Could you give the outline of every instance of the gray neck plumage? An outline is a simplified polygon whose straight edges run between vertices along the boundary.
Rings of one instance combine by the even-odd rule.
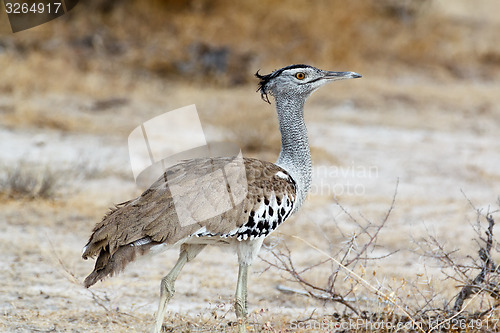
[[[277,110],[281,135],[281,151],[276,164],[286,170],[296,182],[298,187],[297,200],[295,207],[295,211],[300,207],[305,199],[311,184],[312,174],[312,167],[310,151],[305,123],[303,114],[305,99],[301,96],[281,96],[276,99],[276,108]]]

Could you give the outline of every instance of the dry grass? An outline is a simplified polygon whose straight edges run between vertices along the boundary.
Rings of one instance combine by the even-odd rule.
[[[440,236],[430,234],[412,242],[416,248],[409,256],[431,259],[423,261],[423,271],[414,278],[390,273],[381,273],[381,267],[397,260],[397,255],[402,249],[398,248],[391,250],[380,242],[381,235],[395,207],[396,195],[381,222],[375,223],[362,215],[360,220],[340,206],[352,227],[336,224],[340,239],[332,238],[324,226],[320,226],[326,245],[318,246],[318,240],[314,245],[299,236],[294,237],[317,251],[318,259],[297,263],[297,258],[285,243],[277,244],[270,249],[271,259],[262,258],[270,267],[282,272],[286,285],[278,285],[278,290],[321,300],[328,304],[337,303],[345,307],[345,312],[351,313],[345,323],[362,322],[356,329],[369,329],[378,324],[385,330],[397,327],[404,327],[427,332],[448,327],[467,328],[474,331],[481,331],[491,324],[495,328],[500,304],[499,283],[500,272],[498,242],[494,235],[494,215],[499,212],[473,208],[477,215],[477,221],[471,228],[477,233],[473,241],[477,255],[454,248],[439,240]],[[320,323],[324,320],[332,322],[331,316],[322,317],[311,314],[309,321]],[[343,320],[336,314],[336,322]],[[452,287],[458,283],[458,291]],[[431,282],[437,279],[441,283]]]
[[[15,167],[6,168],[0,180],[0,194],[6,195],[11,198],[19,199],[23,198],[32,199],[46,199],[53,198],[61,185],[61,174],[50,169],[50,167],[27,167],[26,164],[21,162]]]
[[[497,46],[495,33],[500,23],[488,13],[498,11],[498,2],[484,0],[475,9],[484,15],[470,15],[464,20],[439,1],[425,0],[415,9],[407,9],[413,2],[399,5],[387,0],[375,2],[365,0],[345,2],[341,0],[306,3],[296,0],[249,3],[219,1],[194,1],[181,4],[175,1],[130,1],[120,4],[98,1],[83,4],[61,19],[32,30],[3,38],[9,52],[13,52],[20,61],[28,60],[40,68],[46,67],[44,56],[63,58],[58,68],[68,68],[91,72],[95,70],[120,77],[130,71],[135,75],[157,75],[177,79],[184,77],[189,82],[220,84],[230,86],[248,81],[255,68],[262,68],[268,71],[285,63],[313,62],[324,67],[350,68],[365,73],[382,74],[392,77],[403,69],[416,69],[438,78],[494,78],[498,68],[500,51]],[[467,1],[457,1],[453,7],[467,6]],[[486,14],[489,20],[488,25],[480,24]],[[21,74],[16,74],[18,80],[24,81]],[[129,25],[122,24],[125,17]],[[39,59],[32,59],[39,53]]]

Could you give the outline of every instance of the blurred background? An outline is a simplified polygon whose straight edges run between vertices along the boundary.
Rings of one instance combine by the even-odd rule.
[[[79,254],[93,226],[112,204],[127,200],[140,193],[132,178],[126,138],[135,127],[159,114],[196,103],[207,140],[227,140],[239,144],[244,154],[273,161],[279,152],[280,139],[273,107],[264,103],[256,91],[255,72],[267,73],[290,64],[305,63],[327,70],[354,71],[363,75],[363,79],[337,82],[316,92],[305,107],[315,170],[313,189],[302,212],[275,234],[297,252],[297,265],[309,263],[317,253],[289,236],[298,235],[323,248],[336,248],[355,228],[335,202],[369,220],[380,220],[388,209],[397,186],[396,204],[386,230],[379,235],[380,253],[400,252],[370,268],[388,278],[377,282],[390,290],[398,289],[390,284],[403,279],[417,283],[424,272],[439,280],[440,271],[420,261],[415,241],[432,233],[453,249],[460,247],[463,258],[477,252],[470,228],[476,217],[474,208],[496,211],[500,189],[500,1],[494,0],[404,0],[230,1],[90,0],[81,2],[64,16],[32,29],[12,34],[4,8],[0,12],[0,247],[3,285],[0,289],[1,329],[11,330],[52,329],[57,318],[59,330],[144,331],[156,308],[158,282],[176,260],[176,251],[141,262],[117,278],[106,280],[90,292],[79,285],[94,263],[81,261]],[[236,275],[235,259],[210,248],[180,276],[172,305],[172,325],[187,319],[197,321],[230,308]],[[255,321],[274,322],[307,317],[311,309],[331,310],[330,305],[300,296],[283,294],[273,288],[284,279],[260,261],[250,283],[250,308],[264,310]],[[438,300],[449,299],[457,292],[457,284],[433,285]],[[310,277],[319,283],[329,273],[321,270]]]

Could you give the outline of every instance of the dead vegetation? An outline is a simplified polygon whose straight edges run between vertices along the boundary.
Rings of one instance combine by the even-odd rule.
[[[431,236],[427,239],[417,243],[423,255],[437,262],[445,279],[460,286],[460,292],[445,305],[445,310],[454,313],[460,313],[476,298],[480,298],[481,302],[475,315],[480,317],[489,315],[500,306],[500,265],[497,264],[499,251],[499,244],[494,235],[495,221],[493,215],[499,211],[484,211],[473,206],[477,215],[477,220],[472,227],[476,236],[474,240],[478,248],[477,255],[468,255],[464,258],[456,255],[457,248],[451,249],[443,244],[437,237]]]
[[[496,262],[500,256],[500,246],[494,235],[494,216],[498,211],[484,211],[473,207],[477,215],[476,223],[472,227],[476,235],[474,241],[479,249],[477,255],[468,254],[459,256],[456,249],[448,249],[459,244],[444,245],[436,237],[430,234],[425,238],[414,242],[419,246],[413,253],[417,256],[424,256],[437,263],[442,276],[431,275],[432,262],[426,262],[423,268],[422,279],[394,281],[379,280],[375,266],[395,253],[388,251],[383,251],[384,245],[377,242],[378,234],[386,225],[395,206],[396,198],[395,192],[393,200],[385,215],[379,223],[374,223],[365,217],[361,223],[340,205],[350,221],[356,225],[355,230],[341,238],[345,240],[340,247],[330,241],[327,251],[296,237],[317,251],[321,260],[317,259],[304,267],[298,266],[294,261],[291,251],[285,241],[268,249],[271,254],[271,259],[261,258],[269,265],[267,269],[276,269],[281,272],[285,281],[294,286],[278,285],[277,290],[320,300],[324,303],[338,303],[344,306],[344,311],[323,315],[315,315],[313,310],[309,317],[290,323],[296,327],[315,329],[349,328],[351,332],[362,332],[375,330],[385,332],[404,330],[418,331],[422,332],[464,330],[471,332],[484,332],[498,329],[498,321],[500,302],[500,266]],[[457,291],[453,298],[446,299],[443,292],[449,284]],[[330,266],[326,280],[320,281],[312,277],[324,276],[321,266]],[[439,286],[430,283],[430,279],[437,279],[442,281]],[[422,281],[427,281],[427,286],[422,286]]]
[[[254,3],[229,3],[223,0],[213,1],[139,1],[115,3],[109,1],[90,1],[81,3],[67,15],[51,23],[52,27],[42,26],[30,33],[3,36],[1,43],[4,51],[26,60],[34,61],[34,50],[45,57],[64,57],[64,65],[83,72],[100,71],[109,74],[124,70],[136,76],[153,75],[165,78],[229,87],[250,82],[256,67],[270,71],[283,63],[309,62],[353,68],[360,72],[377,74],[394,73],[396,68],[417,69],[437,78],[476,77],[493,78],[498,69],[499,51],[494,34],[477,20],[468,22],[449,20],[443,25],[443,4],[431,0],[413,1],[359,1],[345,2],[341,0],[306,3],[298,0],[277,1]],[[128,25],[122,24],[126,17]],[[479,41],[473,36],[482,36]]]
[[[369,261],[375,261],[391,257],[391,252],[376,256],[375,252],[378,248],[377,239],[379,233],[385,225],[395,204],[396,193],[392,203],[385,216],[379,223],[374,223],[364,218],[362,223],[341,206],[339,206],[356,226],[356,230],[347,234],[339,228],[343,246],[336,246],[330,239],[328,248],[334,251],[324,259],[312,265],[300,269],[296,268],[291,256],[291,251],[285,243],[276,249],[271,250],[274,261],[264,259],[270,266],[287,273],[291,276],[287,280],[297,283],[305,292],[308,296],[326,301],[338,302],[358,316],[364,311],[362,299],[367,297],[359,295],[357,291],[363,286],[372,286],[373,281],[366,281],[371,278],[365,274]],[[320,285],[310,282],[305,273],[314,275],[314,269],[325,264],[331,265],[331,272],[324,283]],[[285,292],[302,292],[279,285],[278,290]],[[387,297],[383,291],[375,289],[375,297]],[[311,244],[307,244],[323,255],[326,253]]]
[[[38,167],[30,166],[26,163],[21,162],[16,166],[4,167],[3,173],[0,179],[0,193],[14,199],[48,199],[53,198],[62,185],[61,175],[51,169],[50,166]]]

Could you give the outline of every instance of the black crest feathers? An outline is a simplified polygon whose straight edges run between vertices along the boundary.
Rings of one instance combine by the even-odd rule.
[[[291,69],[302,68],[308,68],[312,67],[307,65],[301,64],[295,64],[297,65],[292,65],[276,70],[271,73],[266,75],[261,75],[258,70],[255,75],[259,80],[258,87],[257,91],[261,93],[261,98],[266,102],[270,104],[270,102],[268,96],[268,88],[267,86],[270,81],[275,78],[279,76],[283,71]]]
[[[260,75],[258,70],[255,74],[255,76],[261,81],[258,83],[258,87],[257,91],[260,92],[262,100],[263,100],[268,103],[271,104],[268,97],[266,89],[266,85],[269,81],[272,74],[273,73],[266,75]]]

